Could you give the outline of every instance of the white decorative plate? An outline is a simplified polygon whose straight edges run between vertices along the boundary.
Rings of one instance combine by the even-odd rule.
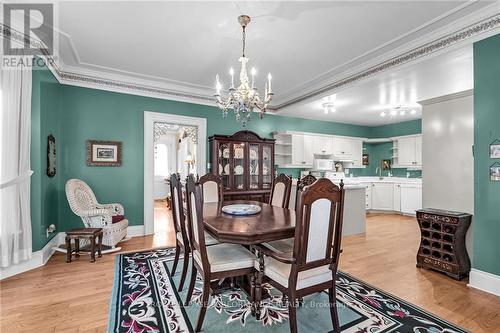
[[[244,152],[243,148],[239,147],[237,148],[235,148],[234,154],[234,158],[238,159],[242,159],[244,154]]]
[[[234,168],[235,174],[239,175],[243,174],[243,167],[240,165],[239,165]]]
[[[262,172],[263,170],[263,175],[267,175],[269,170],[268,171],[268,167],[265,165],[264,164],[263,168]]]
[[[229,174],[229,166],[231,165],[227,164],[226,164],[224,168],[224,172],[225,174]]]
[[[227,148],[226,147],[223,151],[222,156],[223,154],[223,158],[229,158],[229,149]]]
[[[256,205],[250,204],[231,204],[233,205],[229,205],[222,207],[222,211],[229,214],[234,215],[251,215],[259,213],[261,211],[261,207]]]
[[[222,164],[219,164],[219,174],[222,174],[223,172],[223,168]]]
[[[257,159],[257,151],[253,150],[250,150],[250,158],[253,159]]]

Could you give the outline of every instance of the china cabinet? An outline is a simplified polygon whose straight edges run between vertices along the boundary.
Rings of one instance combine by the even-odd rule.
[[[249,131],[240,131],[232,135],[214,135],[209,138],[211,158],[211,169],[213,173],[222,176],[224,196],[224,200],[254,200],[263,202],[267,202],[269,199],[274,173],[274,139],[261,138],[256,133]]]

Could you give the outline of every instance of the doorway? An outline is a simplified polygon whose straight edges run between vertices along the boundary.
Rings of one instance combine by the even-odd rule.
[[[151,112],[144,112],[144,234],[154,234],[163,237],[172,232],[170,200],[170,188],[168,180],[172,173],[179,173],[183,180],[190,174],[203,175],[206,169],[206,119]]]

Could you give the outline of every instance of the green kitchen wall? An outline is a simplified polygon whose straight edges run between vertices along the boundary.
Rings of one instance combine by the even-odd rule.
[[[500,276],[500,182],[491,181],[489,175],[489,167],[495,163],[500,163],[500,159],[491,159],[489,153],[489,145],[495,140],[500,140],[500,33],[494,36],[474,44],[474,173],[474,230],[473,237],[474,255],[472,265],[476,269]]]
[[[143,111],[149,111],[207,118],[207,136],[215,134],[231,134],[243,128],[232,119],[223,120],[219,111],[214,107],[72,86],[59,84],[48,70],[33,71],[33,93],[32,168],[35,172],[32,181],[32,201],[33,247],[35,251],[41,249],[49,240],[45,234],[46,227],[52,223],[56,224],[59,232],[81,226],[81,220],[71,212],[65,197],[64,186],[68,179],[79,178],[87,182],[94,191],[98,200],[104,203],[117,202],[124,204],[127,217],[131,225],[143,225]],[[271,132],[290,130],[361,137],[380,137],[385,132],[373,127],[360,126],[287,117],[267,114],[263,120],[253,119],[246,128],[264,137],[271,137]],[[121,167],[87,167],[86,162],[86,147],[85,142],[90,139],[123,141],[123,158]],[[51,133],[56,137],[58,166],[56,178],[49,178],[45,175],[46,161],[45,152],[47,135]],[[414,134],[420,127],[419,120],[406,123],[384,126],[389,136],[395,135]],[[279,170],[297,177],[301,169],[284,169]]]

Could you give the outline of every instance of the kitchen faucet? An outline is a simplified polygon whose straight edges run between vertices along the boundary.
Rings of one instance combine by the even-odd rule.
[[[379,179],[383,179],[381,172],[382,171],[380,167],[376,167],[376,174],[380,175],[379,176]]]

